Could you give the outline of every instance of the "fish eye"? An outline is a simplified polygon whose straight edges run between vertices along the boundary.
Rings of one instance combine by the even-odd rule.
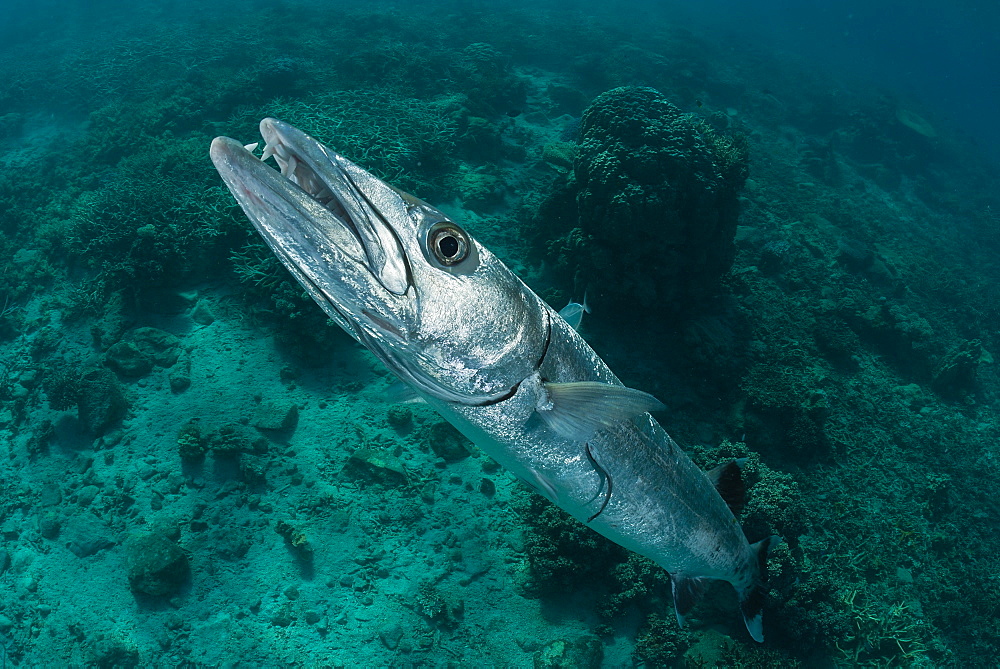
[[[450,221],[439,221],[429,228],[426,239],[426,250],[430,259],[442,269],[449,270],[455,269],[472,255],[474,250],[473,242],[466,232]]]
[[[478,246],[471,236],[455,223],[435,212],[435,216],[425,216],[418,233],[421,249],[426,260],[433,267],[454,275],[470,275],[478,269],[480,262]]]
[[[442,262],[446,264],[451,264],[462,261],[464,255],[464,245],[458,236],[447,230],[441,230],[435,236],[433,243],[437,258]]]

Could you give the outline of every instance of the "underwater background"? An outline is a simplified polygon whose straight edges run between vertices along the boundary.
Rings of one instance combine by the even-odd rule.
[[[1000,194],[998,190],[1000,9],[973,3],[882,2],[504,3],[141,2],[0,1],[0,654],[3,667],[630,667],[994,667],[1000,642],[1000,531],[995,490],[999,474]],[[394,402],[393,380],[378,361],[330,322],[258,239],[212,167],[207,146],[219,134],[254,143],[263,116],[286,120],[460,222],[555,308],[588,298],[581,332],[626,385],[651,392],[669,407],[656,418],[705,469],[738,456],[751,486],[742,521],[750,542],[776,532],[785,539],[770,557],[764,645],[748,638],[731,587],[715,584],[679,629],[664,571],[592,533],[506,473],[422,404]]]

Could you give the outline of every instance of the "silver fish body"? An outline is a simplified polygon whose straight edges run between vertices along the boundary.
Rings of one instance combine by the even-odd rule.
[[[501,403],[478,407],[428,400],[433,407],[489,455],[577,519],[623,547],[649,557],[670,573],[731,581],[739,589],[750,586],[752,551],[735,517],[704,472],[699,469],[647,412],[596,432],[586,443],[615,486],[604,511],[588,522],[602,504],[601,475],[589,461],[580,442],[556,434],[536,415],[548,398],[542,379],[557,382],[593,381],[621,385],[617,378],[573,328],[553,318],[551,340],[537,373],[521,381],[515,395]]]
[[[767,550],[778,541],[774,536],[751,546],[712,480],[692,463],[647,411],[659,405],[645,393],[625,388],[574,328],[549,307],[491,253],[437,209],[391,187],[297,129],[272,118],[261,121],[265,157],[273,155],[281,168],[280,175],[231,138],[216,138],[210,152],[219,173],[265,241],[327,314],[374,354],[448,420],[489,455],[563,509],[616,543],[650,558],[670,573],[678,619],[691,607],[702,579],[728,580],[737,590],[749,632],[762,641],[760,584]]]

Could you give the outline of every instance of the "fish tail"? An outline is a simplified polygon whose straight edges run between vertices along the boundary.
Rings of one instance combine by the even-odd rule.
[[[750,583],[739,592],[740,606],[747,629],[754,640],[758,642],[763,642],[762,610],[765,600],[766,566],[768,553],[781,542],[781,538],[773,535],[751,545],[753,553],[752,566],[754,576]]]

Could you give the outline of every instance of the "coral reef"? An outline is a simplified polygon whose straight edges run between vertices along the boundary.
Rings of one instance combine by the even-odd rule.
[[[275,532],[284,537],[290,546],[304,556],[311,555],[313,549],[306,534],[298,524],[284,520],[279,520],[275,525]]]
[[[150,533],[131,538],[125,545],[128,569],[127,574],[130,586],[137,593],[152,596],[167,596],[177,593],[190,577],[190,567],[187,555],[181,547],[170,537],[157,533]]]
[[[974,391],[977,371],[983,352],[982,343],[978,340],[963,342],[945,356],[934,373],[931,385],[933,389],[948,398],[963,398]]]
[[[208,450],[207,438],[203,435],[201,427],[198,421],[193,420],[184,424],[178,432],[176,441],[177,445],[178,454],[182,462],[195,463],[199,462],[204,459],[205,455]]]
[[[123,388],[111,371],[105,368],[90,368],[80,373],[77,400],[78,415],[81,423],[89,434],[100,436],[124,417],[128,409],[128,402]]]
[[[530,573],[530,582],[526,585],[532,591],[544,594],[552,594],[572,589],[600,578],[616,564],[626,559],[626,551],[579,523],[537,494],[530,494],[522,510],[527,529],[525,539],[525,551]]]
[[[745,138],[724,136],[679,111],[665,96],[652,88],[620,87],[599,95],[584,112],[580,129],[579,150],[574,167],[578,227],[565,232],[561,243],[550,246],[549,255],[572,276],[601,278],[600,288],[590,295],[594,307],[616,312],[656,316],[692,313],[703,302],[714,295],[735,254],[734,239],[739,208],[738,195],[748,174],[748,159]]]
[[[152,289],[176,285],[194,272],[207,273],[217,267],[222,240],[238,228],[232,205],[225,190],[209,180],[204,164],[196,158],[202,145],[188,140],[170,143],[167,148],[145,137],[144,142],[126,147],[130,154],[118,160],[115,168],[100,185],[80,193],[65,229],[54,230],[50,233],[69,254],[96,272],[95,286],[105,292],[123,289],[137,296]],[[107,121],[107,134],[114,134],[118,121]],[[95,127],[92,140],[106,150]]]
[[[694,641],[692,634],[678,626],[675,620],[668,620],[661,616],[652,615],[648,617],[636,640],[636,644],[633,653],[634,658],[647,666],[662,667],[683,666],[683,655]]]

